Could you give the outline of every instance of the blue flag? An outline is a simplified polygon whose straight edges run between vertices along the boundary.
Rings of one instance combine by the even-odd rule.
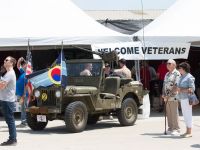
[[[55,84],[58,85],[62,85],[60,86],[65,87],[67,84],[67,72],[66,63],[63,51],[62,49],[61,52],[57,59],[56,60],[53,64],[50,69],[46,69],[38,71],[35,72],[28,76],[32,84],[35,88],[42,87],[47,87]]]
[[[63,50],[61,50],[61,52],[59,56],[56,61],[56,64],[60,64],[60,71],[61,69],[60,78],[61,86],[64,87],[67,85],[67,70],[65,58]]]

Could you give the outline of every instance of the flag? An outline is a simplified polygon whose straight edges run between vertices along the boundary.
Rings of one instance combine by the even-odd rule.
[[[45,87],[49,86],[53,84],[49,79],[48,77],[48,73],[49,69],[42,69],[44,70],[37,71],[33,73],[26,77],[30,80],[30,81],[34,87],[35,88],[41,87]]]
[[[26,59],[27,63],[26,70],[25,74],[26,76],[31,74],[33,72],[32,67],[32,57],[30,49],[29,41],[28,40],[28,45]],[[28,97],[28,101],[30,101],[33,90],[33,87],[30,81],[28,79],[27,83],[26,87],[27,86]]]
[[[67,84],[67,70],[65,58],[63,50],[61,50],[61,52],[59,56],[56,61],[56,64],[60,64],[61,71],[60,78],[60,82],[62,83],[60,83],[62,87],[65,87]]]
[[[65,87],[67,84],[67,80],[66,82],[67,77],[67,73],[66,62],[64,56],[63,50],[61,50],[61,52],[57,59],[56,60],[49,69],[44,69],[33,73],[29,76],[28,77],[30,80],[32,84],[35,88],[42,87],[47,87],[53,85],[59,85],[63,87]]]

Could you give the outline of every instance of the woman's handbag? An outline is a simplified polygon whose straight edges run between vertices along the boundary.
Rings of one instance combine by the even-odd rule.
[[[190,94],[188,95],[189,101],[190,106],[191,105],[195,105],[199,104],[199,100],[198,100],[196,95],[193,93],[194,94]]]

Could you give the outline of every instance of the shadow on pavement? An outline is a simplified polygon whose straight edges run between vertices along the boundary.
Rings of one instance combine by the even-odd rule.
[[[95,130],[109,128],[124,127],[120,125],[117,121],[111,120],[105,120],[107,121],[104,120],[103,122],[101,121],[96,124],[92,125],[87,125],[86,129],[87,131],[91,130]]]
[[[30,127],[17,128],[17,132],[23,133],[34,134],[41,134],[39,135],[46,134],[69,134],[66,130],[65,126],[63,125],[64,126],[49,127],[45,128],[44,130],[38,131],[34,131],[29,128]],[[8,130],[2,130],[4,131],[0,131],[1,132],[8,132]]]
[[[48,126],[43,130],[39,131],[35,131],[31,130],[28,126],[21,128],[23,127],[19,128],[18,126],[17,131],[18,132],[32,134],[41,134],[39,135],[46,134],[71,134],[69,131],[68,133],[64,124],[62,125],[52,127],[48,127]],[[110,128],[123,127],[115,120],[103,120],[105,121],[101,121],[96,124],[92,125],[87,125],[85,130],[84,130],[85,132],[94,130],[98,130],[103,129]],[[1,132],[8,132],[8,128],[7,126],[4,126],[0,128],[5,128],[5,130],[0,131]]]
[[[191,147],[196,148],[200,148],[200,144],[195,144],[191,145]]]
[[[152,138],[164,138],[177,139],[181,139],[183,138],[178,135],[166,135],[163,133],[145,133],[140,135],[145,135],[152,136]]]

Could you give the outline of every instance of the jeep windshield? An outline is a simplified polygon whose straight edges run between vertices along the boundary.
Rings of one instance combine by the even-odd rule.
[[[88,76],[100,76],[101,74],[102,63],[98,62],[84,62],[79,63],[67,63],[67,72],[68,77],[73,77]]]

